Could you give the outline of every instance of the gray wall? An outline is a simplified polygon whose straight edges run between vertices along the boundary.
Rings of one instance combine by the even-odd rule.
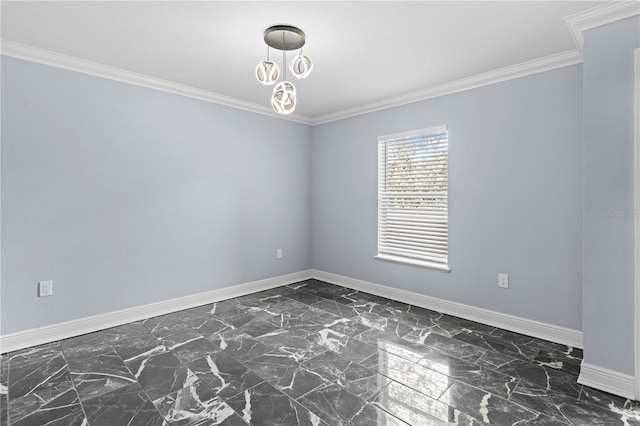
[[[2,61],[2,334],[10,333],[308,269],[310,265],[310,130],[308,126],[134,86],[5,57]],[[54,279],[54,297],[36,298],[36,282]],[[284,259],[275,260],[276,248],[284,249]]]
[[[584,62],[584,255],[583,327],[585,352],[585,362],[628,374],[634,374],[633,300],[634,296],[633,277],[633,185],[633,95],[634,49],[640,46],[640,17],[635,17],[587,31],[585,35]]]
[[[481,88],[317,126],[312,129],[312,255],[314,268],[461,303],[579,330],[581,326],[582,222],[582,66],[576,65]],[[450,174],[450,273],[374,259],[376,251],[377,189],[376,136],[432,126],[449,124]],[[497,288],[498,272],[509,273],[510,289]]]

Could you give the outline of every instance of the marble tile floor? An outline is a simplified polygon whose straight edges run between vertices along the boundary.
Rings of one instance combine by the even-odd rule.
[[[449,424],[472,425],[640,425],[640,404],[576,384],[582,351],[315,280],[307,281],[187,310],[2,355],[0,359],[0,426],[67,425],[147,425],[310,425],[423,426]]]

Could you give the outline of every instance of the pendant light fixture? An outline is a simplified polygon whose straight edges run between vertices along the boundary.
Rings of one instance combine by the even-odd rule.
[[[286,80],[286,52],[288,51],[300,49],[300,53],[294,57],[289,65],[290,72],[298,79],[306,78],[314,67],[310,58],[302,53],[302,48],[305,43],[305,33],[297,27],[286,25],[276,25],[266,29],[264,33],[264,40],[267,45],[267,59],[260,62],[256,68],[256,76],[259,82],[266,85],[274,85],[280,77],[280,70],[277,64],[269,59],[269,49],[273,48],[282,51],[283,58],[282,63],[282,80],[274,88],[271,100],[271,104],[275,112],[282,114],[288,114],[294,111],[296,104],[296,88],[292,83]]]

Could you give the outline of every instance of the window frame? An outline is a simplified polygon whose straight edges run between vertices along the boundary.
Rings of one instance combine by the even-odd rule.
[[[450,271],[449,246],[449,185],[450,181],[449,176],[449,130],[447,125],[436,126],[381,136],[377,137],[377,148],[378,152],[377,157],[378,162],[377,187],[377,248],[375,258],[382,260],[408,264],[447,272]],[[383,151],[386,154],[386,148],[382,149],[382,144],[394,139],[408,139],[414,137],[420,137],[425,138],[433,134],[442,132],[447,131],[447,148],[446,185],[447,183],[446,198],[447,203],[446,210],[446,261],[445,263],[396,254],[381,252],[381,242],[383,235],[382,212],[383,209],[382,204],[383,186],[386,182],[383,177],[383,167],[385,172],[388,165],[386,157],[382,160],[381,155]]]

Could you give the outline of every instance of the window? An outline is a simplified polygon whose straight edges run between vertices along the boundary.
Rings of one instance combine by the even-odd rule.
[[[378,251],[377,258],[448,270],[448,130],[445,125],[426,129],[378,137]]]

